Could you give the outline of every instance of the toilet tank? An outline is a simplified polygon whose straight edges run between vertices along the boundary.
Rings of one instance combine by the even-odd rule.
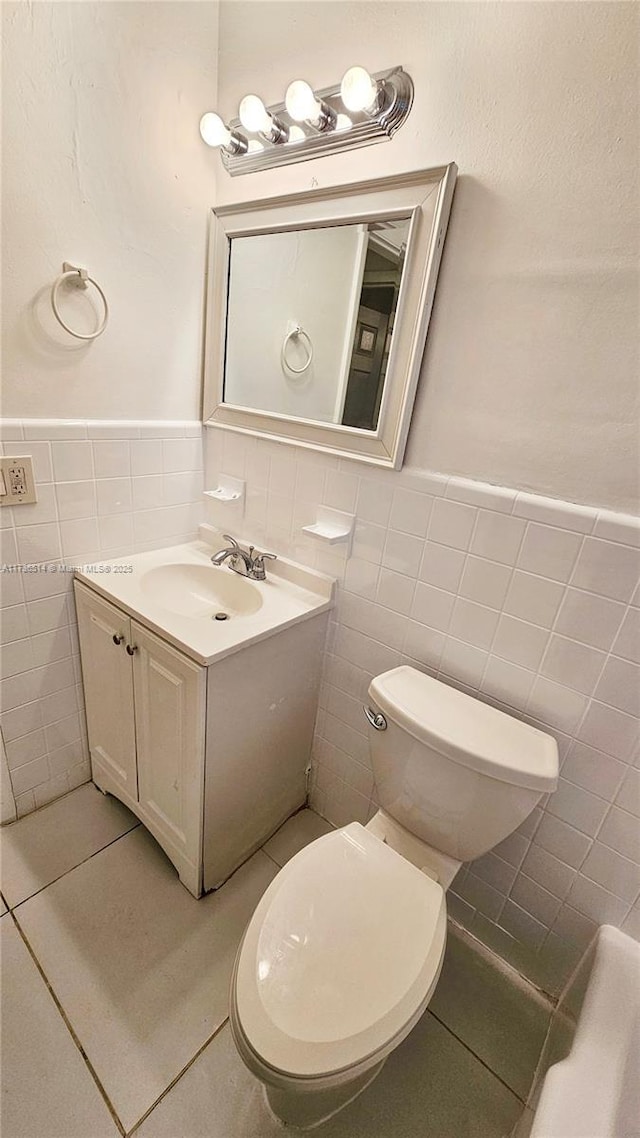
[[[402,666],[375,677],[369,688],[369,746],[379,805],[405,828],[437,850],[464,862],[481,856],[516,829],[544,794],[556,790],[558,775],[558,753],[555,738],[409,666]],[[377,727],[371,721],[382,714]]]

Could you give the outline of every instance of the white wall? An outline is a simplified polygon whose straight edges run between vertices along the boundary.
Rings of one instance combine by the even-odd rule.
[[[637,509],[638,408],[635,267],[637,244],[637,6],[623,3],[255,3],[222,1],[220,30],[219,110],[232,117],[244,92],[256,90],[269,102],[280,100],[289,81],[300,74],[319,87],[336,82],[349,64],[362,63],[373,71],[400,63],[412,74],[417,91],[411,116],[392,142],[257,175],[219,178],[219,200],[252,199],[456,160],[460,174],[407,454],[411,466],[477,477],[574,501],[628,509]]]
[[[343,389],[350,360],[355,313],[358,304],[367,238],[363,226],[345,226],[297,232],[251,236],[232,241],[227,344],[225,368],[225,400],[231,403],[326,422],[335,422],[338,391]],[[300,325],[310,338],[314,354],[310,366],[299,376],[283,370],[281,359],[283,340],[295,325]],[[303,338],[288,341],[287,360],[295,367],[302,367],[308,357],[309,343]]]
[[[200,417],[202,302],[208,210],[215,200],[216,156],[202,144],[197,127],[201,114],[215,103],[217,48],[217,3],[73,2],[3,3],[3,153],[2,206],[4,277],[2,320],[2,411],[5,416],[183,419]],[[109,328],[92,346],[81,346],[56,325],[49,307],[49,289],[65,260],[86,266],[106,292],[112,310]],[[87,316],[65,298],[63,311],[81,323]]]

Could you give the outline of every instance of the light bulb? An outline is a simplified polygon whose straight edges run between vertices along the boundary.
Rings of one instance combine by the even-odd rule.
[[[207,112],[202,117],[200,121],[200,132],[203,139],[206,144],[212,147],[221,147],[228,146],[231,139],[231,133],[219,115],[213,112]]]
[[[307,137],[305,133],[301,127],[293,125],[289,130],[289,135],[288,142],[296,142],[303,141]]]
[[[311,86],[305,80],[294,80],[287,89],[285,99],[286,109],[291,118],[298,122],[310,121],[314,122],[320,119],[322,111],[322,105],[316,98]]]
[[[348,69],[341,82],[341,97],[345,106],[349,111],[356,112],[374,109],[378,96],[378,86],[366,69],[360,66],[355,66]]]
[[[268,134],[272,128],[272,117],[266,109],[262,100],[256,94],[249,94],[242,99],[239,106],[239,118],[245,129],[251,132],[262,132]]]
[[[337,114],[336,127],[335,126],[336,131],[346,131],[352,128],[353,124],[351,119],[347,115],[341,114]]]

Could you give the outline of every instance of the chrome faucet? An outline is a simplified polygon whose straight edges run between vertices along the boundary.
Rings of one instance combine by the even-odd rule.
[[[252,545],[247,551],[243,549],[231,535],[223,534],[224,539],[231,543],[229,547],[221,549],[210,558],[214,565],[219,566],[227,562],[230,569],[239,574],[253,580],[266,580],[265,559],[276,560],[276,554],[257,552]]]

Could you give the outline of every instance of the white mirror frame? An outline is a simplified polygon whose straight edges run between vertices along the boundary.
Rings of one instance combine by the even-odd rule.
[[[455,163],[447,166],[407,173],[370,181],[223,207],[212,211],[208,269],[203,418],[206,425],[294,444],[393,469],[401,468],[428,329],[457,172]],[[376,431],[291,417],[225,403],[223,399],[230,238],[343,224],[357,224],[411,217],[405,262],[380,413]]]

